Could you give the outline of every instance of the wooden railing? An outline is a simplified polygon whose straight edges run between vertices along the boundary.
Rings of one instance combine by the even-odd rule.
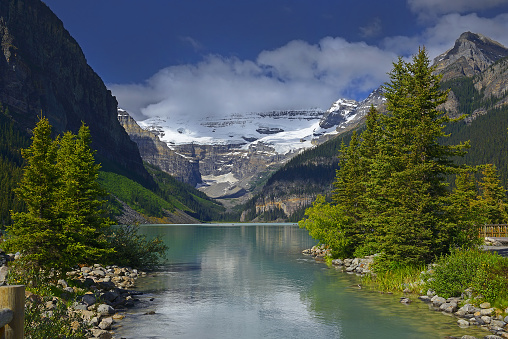
[[[508,237],[508,224],[487,224],[489,225],[484,225],[480,226],[479,231],[480,238],[481,237]]]
[[[24,335],[24,319],[25,297],[25,286],[23,285],[0,286],[0,339],[23,339]]]

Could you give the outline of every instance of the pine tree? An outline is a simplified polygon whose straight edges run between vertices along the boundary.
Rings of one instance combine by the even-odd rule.
[[[498,173],[495,165],[491,164],[483,165],[481,182],[479,183],[481,195],[478,198],[477,205],[481,210],[485,218],[484,224],[499,224],[508,222],[508,204],[506,200],[506,190],[501,185]]]
[[[447,251],[453,240],[447,226],[442,217],[447,201],[448,192],[445,175],[454,173],[456,169],[451,158],[462,154],[467,145],[446,146],[439,143],[439,139],[446,137],[443,129],[449,118],[436,108],[446,101],[447,93],[439,89],[440,76],[434,74],[424,49],[413,57],[412,63],[404,62],[400,57],[390,75],[390,82],[384,86],[385,91],[387,115],[381,116],[382,136],[378,141],[378,153],[375,157],[370,170],[370,179],[366,194],[369,203],[368,222],[377,233],[377,244],[390,263],[409,263],[428,262],[438,255]]]
[[[10,238],[5,246],[10,250],[23,252],[23,261],[34,268],[54,269],[60,273],[77,264],[96,259],[111,252],[100,232],[103,227],[109,226],[108,220],[103,218],[99,207],[103,202],[97,198],[103,193],[96,181],[99,167],[95,164],[90,144],[91,140],[88,129],[83,125],[77,137],[68,131],[61,139],[53,141],[51,137],[51,127],[47,118],[41,118],[33,132],[32,144],[28,149],[22,150],[22,154],[27,163],[23,173],[23,177],[16,193],[27,204],[27,212],[12,213],[13,224],[7,228]]]

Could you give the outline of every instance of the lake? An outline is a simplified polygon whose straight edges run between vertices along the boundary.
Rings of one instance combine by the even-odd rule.
[[[128,312],[115,331],[118,338],[271,338],[426,338],[442,338],[467,334],[482,337],[489,333],[478,329],[461,329],[456,324],[456,318],[430,310],[428,305],[417,300],[409,305],[399,304],[397,296],[359,289],[359,277],[342,272],[301,254],[302,250],[313,246],[315,242],[305,230],[289,224],[248,224],[218,225],[142,225],[139,230],[151,238],[159,235],[169,247],[167,264],[162,272],[138,279],[136,288],[146,293],[141,298],[141,307]]]

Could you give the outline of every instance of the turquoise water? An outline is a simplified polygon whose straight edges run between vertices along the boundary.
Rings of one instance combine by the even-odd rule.
[[[162,272],[137,280],[138,288],[146,293],[141,299],[143,307],[130,311],[116,330],[117,337],[132,338],[354,338],[441,338],[452,335],[459,337],[466,334],[482,337],[489,333],[476,329],[462,330],[456,324],[456,319],[430,310],[427,305],[416,300],[410,305],[399,304],[397,296],[383,294],[358,288],[359,277],[341,272],[300,253],[315,244],[305,231],[293,225],[269,224],[250,224],[246,225],[162,225],[142,226],[140,230],[149,237],[161,236],[170,248],[168,252],[169,261]]]

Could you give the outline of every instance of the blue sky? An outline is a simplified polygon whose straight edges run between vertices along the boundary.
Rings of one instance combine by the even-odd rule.
[[[327,108],[338,98],[363,99],[372,90],[387,80],[386,74],[398,56],[406,57],[417,52],[419,46],[425,45],[431,58],[449,49],[462,32],[467,31],[484,34],[508,47],[508,0],[387,0],[383,1],[353,0],[139,0],[44,0],[63,22],[65,27],[80,44],[89,63],[117,97],[120,107],[127,109],[138,120],[157,115],[164,116],[192,115],[197,118],[224,113],[281,109]]]

